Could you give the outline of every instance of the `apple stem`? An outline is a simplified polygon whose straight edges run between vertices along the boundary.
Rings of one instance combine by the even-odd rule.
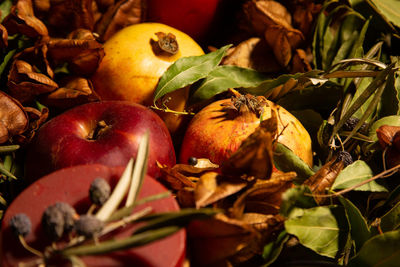
[[[96,122],[96,127],[88,134],[87,139],[91,140],[95,140],[106,131],[109,127],[105,121],[103,120]]]

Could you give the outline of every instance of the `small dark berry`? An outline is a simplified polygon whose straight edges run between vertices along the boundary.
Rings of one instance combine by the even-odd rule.
[[[16,236],[19,236],[20,235],[25,237],[27,235],[31,232],[31,226],[32,226],[30,218],[25,214],[21,213],[15,215],[11,218],[9,223],[12,231]]]
[[[352,131],[360,120],[359,119],[355,117],[352,117],[348,119],[343,126],[342,129],[346,131]],[[363,123],[359,130],[360,132],[364,132],[366,130],[367,124],[365,123]]]
[[[62,212],[54,205],[47,207],[42,216],[42,222],[41,220],[42,226],[44,231],[51,240],[56,240],[60,239],[64,232],[64,216]]]
[[[189,157],[188,160],[188,164],[194,166],[198,163],[198,161],[196,157]]]
[[[92,237],[97,234],[101,232],[104,226],[103,222],[92,215],[82,215],[75,223],[75,229],[78,234],[87,237]]]
[[[105,179],[101,178],[97,178],[91,183],[89,191],[90,198],[93,203],[97,205],[102,205],[106,202],[109,197],[111,193],[111,188],[107,181]]]
[[[346,167],[351,164],[353,163],[353,161],[352,157],[350,153],[346,151],[340,151],[337,156],[337,160],[339,161],[339,160],[344,162],[344,167]]]
[[[63,202],[57,202],[54,206],[63,214],[64,220],[64,232],[67,233],[71,231],[73,229],[74,225],[74,221],[77,216],[77,214],[75,210],[72,206],[67,203]]]

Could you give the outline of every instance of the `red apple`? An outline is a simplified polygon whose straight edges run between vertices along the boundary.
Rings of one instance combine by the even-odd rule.
[[[30,218],[32,225],[32,230],[25,238],[28,244],[38,250],[42,250],[51,243],[44,233],[41,227],[41,215],[47,207],[57,202],[66,202],[75,208],[78,213],[82,214],[87,211],[91,203],[88,196],[88,192],[91,182],[98,177],[104,178],[113,188],[118,181],[124,168],[120,167],[109,167],[97,164],[70,167],[56,171],[38,180],[22,192],[9,206],[4,217],[0,234],[0,265],[4,267],[17,266],[21,262],[26,262],[35,259],[34,255],[23,248],[9,226],[9,221],[15,214],[24,213]],[[146,266],[169,267],[181,266],[185,255],[186,233],[183,229],[172,235],[141,247],[105,254],[93,256],[85,256],[81,258],[87,266]],[[135,211],[151,206],[154,212],[178,211],[180,207],[172,196],[138,206]],[[158,194],[166,191],[165,187],[147,175],[140,192],[139,199],[152,195]],[[117,239],[131,235],[135,225],[127,225],[113,237]]]
[[[31,182],[55,170],[75,165],[97,163],[112,166],[125,166],[132,157],[136,158],[137,148],[143,134],[149,130],[149,142],[148,175],[158,177],[160,172],[156,161],[172,167],[176,162],[175,153],[169,132],[163,121],[151,110],[141,105],[122,101],[104,101],[81,105],[67,111],[53,118],[41,127],[28,148],[25,167],[26,179]]]
[[[158,22],[169,25],[182,31],[198,41],[203,38],[210,29],[216,14],[220,0],[193,0],[189,1],[185,0],[172,0],[168,1],[164,0],[149,0],[148,5],[148,20],[154,22]]]

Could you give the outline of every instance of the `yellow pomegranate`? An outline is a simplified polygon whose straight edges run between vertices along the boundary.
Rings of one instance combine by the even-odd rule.
[[[92,80],[95,90],[103,100],[126,100],[145,105],[152,105],[154,92],[158,83],[159,79],[169,66],[182,57],[204,55],[202,48],[188,35],[172,27],[158,23],[141,23],[125,27],[105,42],[104,47],[105,55],[96,72],[92,77]],[[184,110],[188,96],[188,88],[182,88],[165,96],[164,99],[169,99],[169,101],[164,102],[171,110],[180,111]],[[182,120],[182,116],[172,113],[160,113],[171,133],[174,133]]]

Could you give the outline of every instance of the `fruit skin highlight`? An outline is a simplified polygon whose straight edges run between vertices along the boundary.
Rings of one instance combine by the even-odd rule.
[[[104,47],[105,55],[95,73],[91,78],[96,92],[103,100],[125,100],[141,104],[148,106],[153,104],[153,98],[159,79],[171,64],[172,64],[178,59],[183,57],[204,55],[204,53],[201,47],[188,35],[172,27],[159,23],[141,23],[125,27],[105,42]],[[179,111],[184,111],[189,91],[187,87],[173,92],[164,97],[172,99],[165,104],[172,110]],[[164,51],[160,51],[157,43],[158,39],[156,33],[161,32],[166,34],[171,33],[175,35],[179,48],[176,54],[170,54]],[[175,132],[179,126],[182,120],[182,115],[161,112],[160,115],[162,117],[171,133]]]
[[[25,163],[25,177],[30,182],[58,169],[76,165],[98,163],[110,166],[126,166],[130,158],[136,157],[138,146],[142,136],[149,130],[149,152],[147,173],[156,178],[161,173],[155,161],[172,167],[176,162],[175,152],[169,132],[162,120],[151,110],[141,105],[124,101],[103,101],[78,106],[63,113],[46,122],[38,131],[28,148]]]
[[[32,231],[25,236],[26,242],[36,249],[42,250],[46,246],[52,244],[40,226],[42,213],[48,206],[61,201],[69,204],[74,207],[79,214],[84,214],[92,203],[88,197],[90,185],[95,178],[102,177],[114,188],[125,167],[110,167],[98,164],[89,164],[70,167],[56,171],[36,181],[15,198],[6,211],[2,222],[0,234],[0,267],[16,267],[20,261],[26,262],[35,259],[35,255],[24,249],[15,236],[9,223],[11,218],[15,215],[21,213],[28,215],[32,224]],[[186,249],[186,230],[181,230],[172,235],[144,246],[111,253],[91,256],[83,256],[82,259],[87,266],[96,267],[107,266],[111,267],[122,266],[145,266],[178,267],[182,266]],[[136,212],[150,206],[153,212],[179,211],[179,206],[174,197],[170,196],[165,198],[149,202],[138,207],[132,212]],[[166,192],[166,188],[148,175],[144,180],[138,199]],[[137,225],[129,225],[119,230],[114,234],[115,239],[129,237]],[[71,263],[65,264],[58,263],[52,266],[71,266]]]
[[[180,153],[180,162],[187,164],[190,157],[203,158],[208,158],[214,163],[219,165],[238,149],[241,143],[259,126],[260,118],[243,104],[237,113],[230,109],[228,110],[223,107],[232,103],[232,99],[222,99],[214,102],[205,107],[193,117],[188,127],[184,137]],[[282,107],[272,102],[265,99],[266,103],[263,107],[262,119],[265,120],[271,117],[271,109],[276,111],[278,122],[278,141],[288,147],[307,164],[311,167],[313,159],[312,154],[311,139],[308,133],[302,124],[290,113]]]

